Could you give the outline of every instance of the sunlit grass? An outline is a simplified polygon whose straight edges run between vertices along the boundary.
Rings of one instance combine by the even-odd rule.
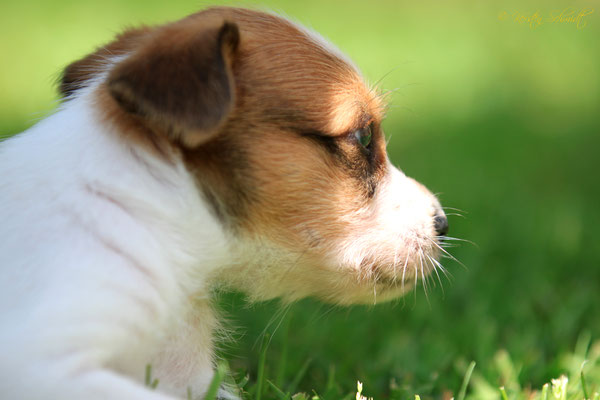
[[[578,370],[568,368],[569,361],[563,368],[563,374],[536,388],[521,383],[517,372],[519,368],[505,351],[498,351],[493,361],[496,378],[492,381],[486,380],[476,367],[476,363],[472,362],[465,368],[461,360],[457,362],[457,368],[464,371],[463,377],[455,382],[461,385],[457,392],[449,391],[434,393],[426,393],[424,398],[435,398],[463,400],[467,399],[536,400],[597,400],[600,396],[600,350],[600,341],[593,344],[583,355],[576,352],[562,354],[558,357],[564,360],[586,358]],[[398,381],[394,382],[386,395],[372,397],[366,395],[368,389],[359,381],[354,391],[352,381],[345,379],[328,384],[328,388],[315,388],[310,392],[292,393],[283,386],[278,386],[265,374],[264,355],[267,350],[263,341],[258,369],[262,371],[255,382],[244,377],[241,385],[233,384],[239,394],[246,400],[274,399],[279,400],[314,400],[337,399],[376,400],[385,398],[393,400],[410,399],[420,400],[423,395],[417,392],[417,388],[397,390]],[[219,363],[219,377],[227,367],[225,363]],[[585,342],[586,348],[590,346],[588,334],[579,339]],[[268,366],[267,370],[272,372],[284,366]],[[587,385],[588,378],[593,384]],[[412,395],[405,393],[412,390]],[[214,396],[205,397],[212,400]],[[214,381],[221,381],[217,377]]]

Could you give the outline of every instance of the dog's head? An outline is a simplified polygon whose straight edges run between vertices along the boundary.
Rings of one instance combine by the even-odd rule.
[[[339,303],[367,302],[399,296],[437,266],[441,237],[448,226],[437,199],[425,188],[391,165],[386,154],[386,141],[381,127],[385,104],[378,92],[366,86],[356,67],[340,53],[317,36],[280,17],[254,11],[229,8],[213,8],[168,25],[127,31],[112,43],[66,68],[60,88],[65,96],[76,96],[79,89],[100,78],[96,100],[104,118],[130,139],[163,157],[180,157],[196,180],[200,191],[232,239],[232,264],[217,271],[214,279],[249,292],[254,298],[282,297],[292,299],[313,295]]]

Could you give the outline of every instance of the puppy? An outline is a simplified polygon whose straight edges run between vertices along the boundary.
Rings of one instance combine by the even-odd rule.
[[[280,297],[289,302],[311,295],[340,305],[388,300],[401,295],[438,265],[439,243],[448,226],[437,199],[425,188],[389,164],[381,125],[385,106],[381,97],[364,83],[357,68],[346,57],[314,34],[278,16],[238,8],[212,8],[167,25],[129,30],[104,47],[65,68],[59,87],[65,99],[58,111],[25,132],[0,144],[0,394],[5,399],[96,399],[163,400],[185,397],[188,388],[201,399],[213,375],[212,333],[220,326],[211,308],[211,292],[222,287],[243,290],[253,301]],[[143,386],[144,369],[150,363],[160,384],[155,392]]]

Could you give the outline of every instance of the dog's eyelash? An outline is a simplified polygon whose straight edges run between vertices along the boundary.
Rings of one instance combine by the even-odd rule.
[[[343,153],[338,144],[338,137],[330,136],[323,133],[319,131],[308,131],[304,132],[300,132],[300,136],[306,137],[317,142],[328,150],[329,153],[333,155],[338,156],[342,155]]]

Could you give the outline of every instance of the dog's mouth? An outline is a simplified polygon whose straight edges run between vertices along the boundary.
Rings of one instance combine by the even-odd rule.
[[[431,280],[438,281],[445,275],[446,271],[439,260],[443,250],[441,238],[434,238],[425,245],[413,243],[403,249],[408,252],[402,257],[398,256],[387,262],[373,258],[363,261],[361,266],[362,284],[366,289],[372,292],[377,292],[377,302],[389,300],[400,296],[414,289],[420,284],[427,288]]]
[[[363,273],[363,277],[367,276],[370,286],[374,285],[381,290],[390,291],[395,291],[399,289],[404,292],[417,286],[421,282],[425,282],[431,275],[438,276],[446,272],[439,259],[442,252],[442,240],[437,238],[426,246],[418,246],[404,258],[398,257],[391,262],[385,263],[372,259],[363,261],[362,265]]]

